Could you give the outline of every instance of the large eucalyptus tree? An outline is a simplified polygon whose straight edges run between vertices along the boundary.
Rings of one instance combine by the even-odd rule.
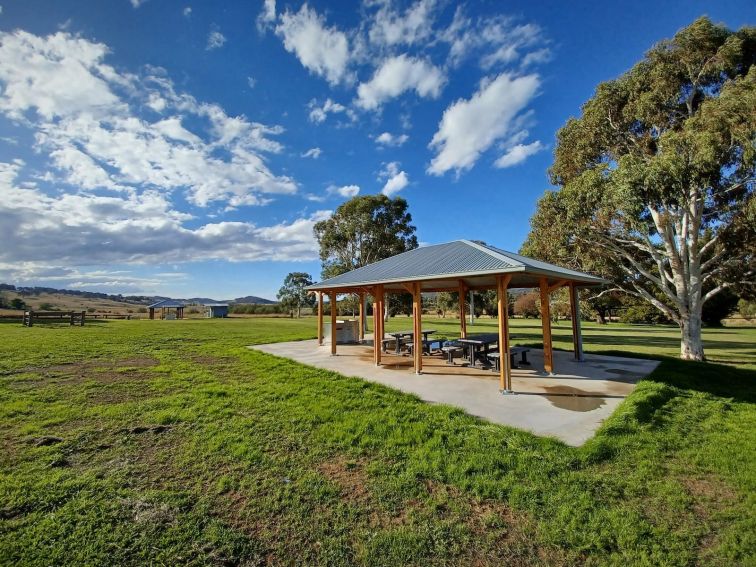
[[[756,275],[756,201],[754,197],[756,146],[756,28],[746,26],[735,33],[702,17],[674,36],[655,45],[637,65],[615,80],[600,84],[594,96],[583,106],[580,118],[571,118],[559,132],[550,179],[560,189],[548,192],[540,201],[523,252],[602,273],[613,280],[615,289],[645,299],[681,326],[681,359],[704,360],[701,334],[703,304],[728,287],[752,288]]]

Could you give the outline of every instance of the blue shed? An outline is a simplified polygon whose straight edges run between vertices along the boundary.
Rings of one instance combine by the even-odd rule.
[[[206,304],[205,306],[207,309],[206,313],[206,317],[211,318],[224,318],[228,316],[229,307],[228,304]]]

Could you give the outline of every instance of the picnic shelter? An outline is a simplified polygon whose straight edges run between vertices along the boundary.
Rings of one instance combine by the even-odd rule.
[[[422,374],[424,349],[421,294],[435,292],[458,292],[460,300],[460,338],[467,338],[464,302],[467,292],[474,291],[497,290],[498,334],[495,338],[501,354],[499,364],[499,386],[503,394],[511,392],[512,371],[508,315],[508,290],[515,288],[537,288],[540,292],[543,345],[543,364],[545,373],[554,374],[554,360],[551,331],[550,294],[561,288],[567,288],[570,302],[574,358],[579,361],[583,360],[578,288],[604,285],[606,281],[602,278],[509,252],[477,241],[457,240],[451,242],[417,248],[322,281],[307,287],[318,296],[318,344],[323,345],[324,296],[328,295],[331,306],[335,306],[339,294],[355,294],[359,296],[359,337],[364,340],[364,301],[367,294],[373,298],[373,358],[375,365],[381,366],[381,348],[385,335],[383,315],[387,295],[393,293],[409,293],[412,297],[413,326],[411,350],[415,374]],[[331,332],[331,355],[337,355],[337,335]],[[337,309],[330,308],[331,329],[336,329]]]

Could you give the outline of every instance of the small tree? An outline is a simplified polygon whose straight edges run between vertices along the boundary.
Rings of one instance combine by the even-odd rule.
[[[531,291],[517,296],[514,302],[514,314],[526,318],[535,318],[540,316],[540,308],[539,304],[540,298],[538,293]]]
[[[277,293],[277,297],[283,309],[292,313],[296,311],[297,317],[301,317],[301,308],[304,306],[313,307],[316,301],[315,297],[306,291],[306,287],[313,284],[312,278],[309,274],[301,272],[294,272],[288,274],[285,279],[283,285]]]
[[[10,307],[13,309],[20,310],[25,310],[27,307],[25,303],[22,299],[18,298],[13,298],[10,303]]]

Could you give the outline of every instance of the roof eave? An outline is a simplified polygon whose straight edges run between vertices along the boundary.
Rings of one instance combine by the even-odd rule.
[[[580,278],[547,270],[527,269],[523,266],[516,266],[511,268],[479,271],[473,272],[464,272],[411,277],[380,280],[371,280],[347,283],[343,282],[330,284],[325,281],[306,287],[307,291],[319,291],[371,287],[376,285],[397,284],[420,281],[439,281],[451,279],[462,279],[475,277],[499,275],[517,273],[523,273],[547,276],[553,279],[559,279],[572,281],[582,287],[603,285],[610,282],[602,278],[586,275]]]

